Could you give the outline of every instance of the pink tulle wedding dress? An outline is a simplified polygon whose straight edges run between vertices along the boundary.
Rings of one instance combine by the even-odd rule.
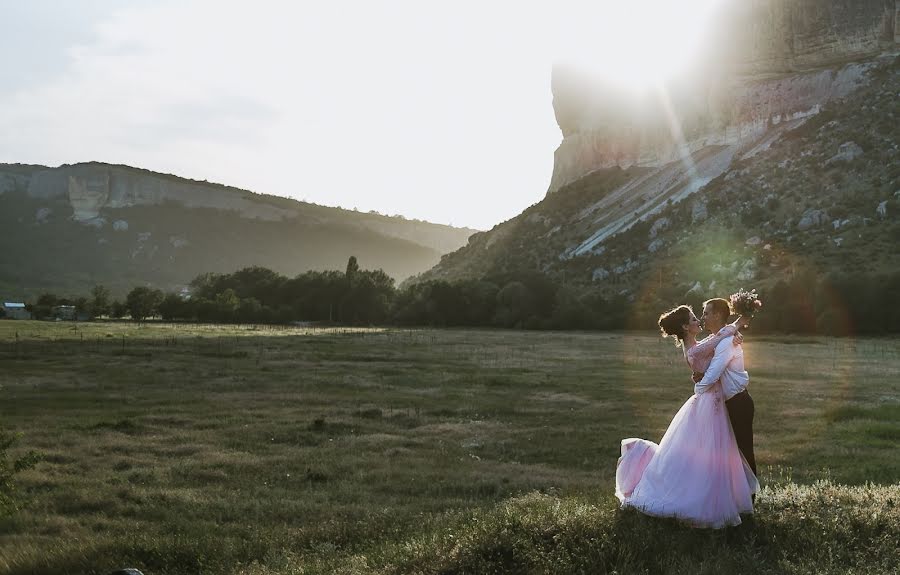
[[[741,524],[741,513],[753,513],[752,495],[760,485],[738,448],[727,412],[720,382],[706,392],[689,398],[676,414],[659,444],[644,439],[632,438],[622,440],[621,453],[616,472],[616,494],[623,507],[632,507],[648,515],[679,518],[694,526],[716,528]],[[736,332],[731,324],[717,334],[698,343],[686,352],[687,361],[695,372],[702,372],[707,369],[718,343]]]

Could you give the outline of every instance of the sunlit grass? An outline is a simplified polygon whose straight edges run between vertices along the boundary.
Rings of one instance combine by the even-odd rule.
[[[456,517],[500,518],[507,506],[535,505],[538,519],[551,507],[591,506],[606,522],[583,537],[605,537],[609,530],[669,532],[668,524],[617,514],[612,491],[620,438],[638,436],[658,440],[675,411],[691,392],[690,376],[677,349],[657,337],[643,334],[517,332],[513,331],[277,328],[118,323],[74,324],[0,321],[0,417],[3,425],[23,432],[22,449],[39,449],[45,460],[19,479],[27,499],[24,511],[0,524],[0,573],[102,573],[127,564],[155,573],[253,572],[280,573],[340,570],[414,572],[420,560],[423,572],[477,572],[451,561],[443,571],[433,559],[444,543],[407,554],[404,547],[458,525]],[[754,337],[751,331],[745,345],[756,407],[756,447],[764,486],[757,522],[781,533],[797,520],[782,494],[823,479],[840,484],[896,484],[900,479],[896,449],[900,416],[900,341]],[[672,546],[698,541],[706,535],[675,530]],[[841,513],[854,513],[855,499],[837,495]],[[875,519],[872,527],[898,534],[890,512],[888,524]],[[607,565],[656,567],[619,558]],[[735,558],[739,565],[759,549],[750,546]],[[776,559],[765,555],[766,572],[778,572]],[[729,566],[723,547],[711,565]],[[770,532],[744,531],[742,537],[761,537]],[[530,572],[546,572],[537,558]],[[519,542],[539,555],[543,547]],[[601,572],[576,562],[573,569]],[[490,530],[467,537],[494,537]],[[873,486],[872,497],[887,496]]]

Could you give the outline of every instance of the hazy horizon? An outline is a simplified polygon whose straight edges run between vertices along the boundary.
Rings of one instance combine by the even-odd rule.
[[[603,64],[615,75],[662,60],[644,33],[657,38],[673,17],[660,1],[626,9],[607,2],[523,6],[513,2],[424,5],[403,0],[383,3],[337,2],[328,5],[262,2],[249,9],[235,2],[90,0],[73,5],[38,1],[25,4],[0,0],[7,21],[16,24],[0,38],[0,61],[7,72],[0,80],[0,130],[11,135],[0,141],[0,162],[57,165],[94,161],[127,165],[316,203],[486,230],[543,198],[552,174],[553,154],[562,138],[554,117],[550,87],[552,62],[563,52]],[[607,37],[606,44],[571,45],[572,38]],[[633,56],[624,60],[619,47]]]

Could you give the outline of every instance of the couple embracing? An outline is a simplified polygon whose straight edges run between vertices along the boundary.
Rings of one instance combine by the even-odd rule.
[[[694,393],[677,412],[659,444],[643,439],[631,438],[623,440],[616,473],[616,494],[623,507],[632,507],[648,515],[679,518],[694,526],[718,528],[741,523],[740,514],[752,513],[754,497],[759,488],[753,449],[753,401],[746,389],[750,380],[744,366],[739,327],[747,325],[748,317],[741,316],[731,324],[726,323],[731,313],[731,304],[722,298],[705,301],[702,317],[699,321],[689,306],[682,305],[659,316],[659,325],[664,335],[674,337],[693,373]],[[731,298],[752,295],[750,309],[760,305],[755,294],[742,291]],[[696,341],[703,325],[711,335],[700,341]]]

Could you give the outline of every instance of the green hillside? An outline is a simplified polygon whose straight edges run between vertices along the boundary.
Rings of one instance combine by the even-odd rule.
[[[727,171],[684,199],[666,202],[654,213],[634,213],[621,231],[594,245],[589,241],[610,214],[591,212],[608,195],[647,176],[649,168],[599,170],[547,196],[514,218],[472,238],[467,246],[443,257],[440,264],[414,281],[468,279],[524,270],[540,270],[560,283],[598,290],[607,298],[626,297],[637,304],[651,293],[657,300],[673,302],[689,294],[699,297],[724,294],[737,287],[751,285],[766,289],[808,277],[810,291],[827,278],[855,276],[887,277],[900,272],[900,124],[896,99],[900,90],[900,57],[879,59],[868,83],[847,98],[829,104],[825,109],[755,153],[736,158]],[[638,203],[639,185],[631,196],[625,196],[611,208],[626,214],[630,202]]]
[[[472,230],[316,205],[290,199],[258,194],[133,168],[92,163],[80,166],[123,169],[136,178],[168,179],[176,184],[202,186],[203,190],[229,195],[225,202],[242,196],[257,205],[273,206],[286,212],[284,219],[261,219],[247,216],[235,210],[210,207],[188,207],[174,200],[164,200],[156,205],[132,205],[128,207],[101,207],[97,222],[78,222],[73,219],[74,211],[64,188],[51,197],[38,197],[29,191],[29,181],[47,167],[16,164],[0,164],[0,299],[27,299],[47,291],[65,295],[85,294],[96,284],[104,284],[119,297],[138,284],[176,291],[202,272],[229,272],[251,265],[264,266],[291,277],[306,270],[342,270],[352,254],[368,269],[380,268],[399,281],[437,264],[442,246],[460,246]]]

